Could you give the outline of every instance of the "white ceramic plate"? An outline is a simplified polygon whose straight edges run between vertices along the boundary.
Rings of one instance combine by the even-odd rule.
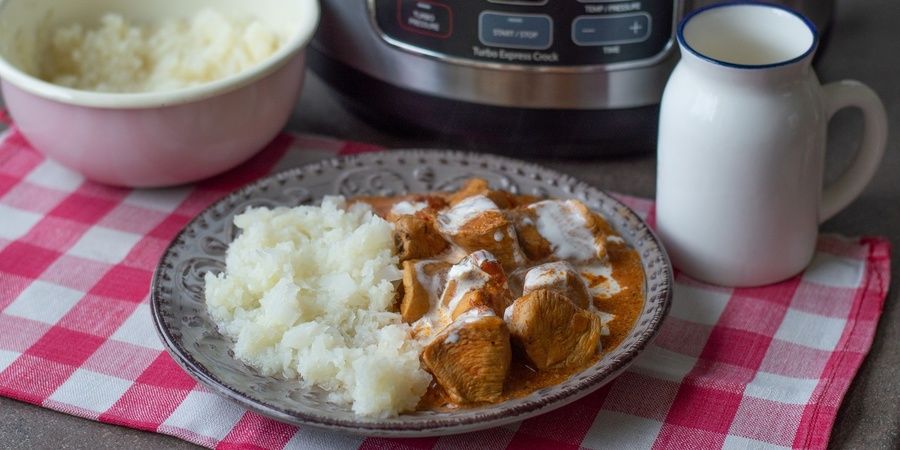
[[[193,377],[217,393],[249,409],[281,421],[367,435],[391,437],[444,435],[485,429],[519,421],[559,408],[596,390],[625,370],[657,333],[669,308],[674,278],[668,258],[655,235],[634,212],[604,192],[568,176],[533,164],[494,156],[445,151],[408,150],[365,154],[320,162],[273,175],[234,192],[205,210],[181,231],[164,254],[154,276],[151,293],[151,305],[157,331],[174,359]],[[340,194],[349,197],[364,195],[396,195],[405,193],[454,190],[472,176],[486,178],[494,187],[517,193],[560,198],[575,198],[604,215],[630,245],[639,252],[645,273],[645,305],[635,325],[620,345],[595,364],[558,385],[539,390],[527,396],[494,405],[448,412],[422,411],[384,420],[357,416],[348,407],[327,402],[323,390],[301,388],[297,382],[264,376],[232,357],[232,342],[220,334],[205,310],[202,275],[209,270],[223,271],[227,245],[236,235],[231,219],[249,206],[292,206],[316,203],[325,195]]]

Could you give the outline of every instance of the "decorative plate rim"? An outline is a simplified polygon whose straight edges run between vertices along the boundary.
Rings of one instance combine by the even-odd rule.
[[[629,207],[606,192],[574,177],[537,164],[497,155],[450,150],[415,149],[399,149],[337,157],[306,164],[265,176],[229,193],[202,210],[175,235],[162,254],[151,279],[150,304],[154,327],[166,350],[179,366],[200,383],[223,397],[244,407],[279,421],[295,425],[304,425],[371,436],[400,437],[421,437],[463,433],[500,426],[546,413],[584,397],[608,383],[624,371],[655,338],[670,310],[673,295],[674,273],[668,255],[659,238],[646,222]],[[264,186],[308,172],[319,173],[325,168],[341,171],[348,165],[378,156],[417,159],[425,157],[452,158],[459,161],[482,160],[529,169],[557,180],[559,185],[565,185],[570,196],[579,191],[599,196],[605,201],[609,201],[652,242],[663,269],[663,279],[656,281],[660,286],[657,296],[661,304],[645,322],[645,329],[627,348],[624,341],[615,350],[624,349],[618,357],[610,361],[605,355],[597,364],[606,363],[607,367],[598,370],[573,386],[512,407],[503,408],[504,402],[485,408],[485,412],[465,417],[436,417],[427,422],[403,422],[404,415],[368,422],[360,419],[373,420],[353,415],[350,419],[333,418],[299,411],[287,411],[253,398],[245,392],[222,381],[192,355],[172,333],[160,309],[164,265],[178,253],[172,250],[185,243],[187,231],[203,217],[237,198],[249,198],[253,192],[269,189]],[[645,311],[637,319],[630,333],[634,333]],[[645,256],[641,254],[642,266],[647,274]],[[645,293],[650,282],[645,275]],[[595,365],[579,373],[595,369]],[[651,298],[645,297],[645,307]],[[496,170],[489,170],[500,175],[504,174]]]

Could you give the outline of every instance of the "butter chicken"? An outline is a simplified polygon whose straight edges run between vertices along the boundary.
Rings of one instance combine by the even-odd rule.
[[[396,197],[369,197],[356,199],[371,204],[378,214],[394,224],[396,247],[404,271],[397,305],[404,321],[412,325],[414,337],[425,344],[420,360],[435,379],[419,405],[419,410],[440,410],[494,403],[518,397],[560,382],[597,361],[604,352],[618,345],[631,328],[643,305],[644,276],[638,254],[609,226],[605,219],[576,200],[541,199],[490,189],[486,180],[472,179],[458,192]]]

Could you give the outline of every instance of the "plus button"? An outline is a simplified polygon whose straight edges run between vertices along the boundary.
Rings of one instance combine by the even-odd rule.
[[[638,34],[643,28],[643,26],[636,21],[628,28],[634,33],[632,34],[638,35]]]

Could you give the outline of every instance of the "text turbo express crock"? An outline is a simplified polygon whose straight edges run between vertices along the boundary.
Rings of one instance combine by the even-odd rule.
[[[539,150],[530,144],[553,143],[554,156],[599,156],[647,151],[654,149],[659,101],[667,79],[678,58],[674,35],[677,23],[685,12],[715,2],[706,0],[323,0],[322,22],[312,46],[310,66],[337,91],[354,112],[379,125],[395,129],[420,129],[478,148],[507,153],[539,155]],[[778,2],[802,11],[823,28],[831,14],[833,0],[790,0]]]

